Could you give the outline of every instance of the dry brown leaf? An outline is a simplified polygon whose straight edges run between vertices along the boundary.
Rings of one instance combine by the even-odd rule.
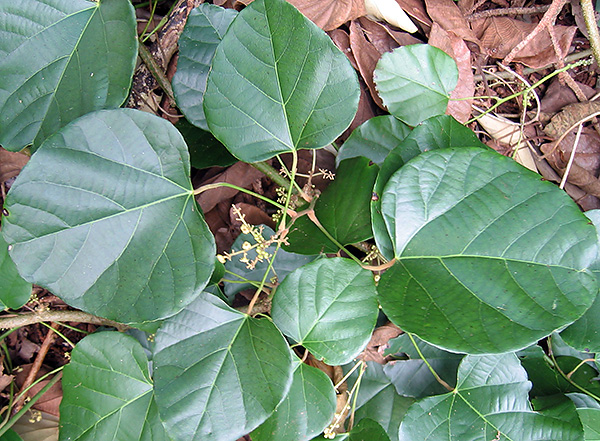
[[[288,0],[288,2],[295,6],[298,10],[325,31],[329,31],[337,28],[348,21],[355,19],[366,14],[364,4],[364,0]]]
[[[61,384],[59,381],[41,396],[39,400],[35,403],[33,407],[38,410],[48,413],[55,416],[59,416],[59,406],[62,399],[62,389]],[[20,389],[32,366],[32,364],[21,365],[22,371],[17,374],[16,379],[16,384]],[[50,378],[43,380],[31,387],[27,393],[28,396],[32,397],[36,394],[50,381],[51,377]],[[35,378],[37,379],[51,371],[51,369],[45,366],[42,366]]]
[[[329,32],[330,37],[334,43],[348,58],[354,69],[358,71],[358,65],[355,59],[354,55],[350,46],[350,38],[347,32],[339,28]]]
[[[472,111],[472,100],[461,100],[465,98],[473,97],[475,92],[475,88],[473,72],[471,66],[471,53],[465,42],[453,32],[442,29],[437,23],[434,23],[430,35],[429,44],[442,50],[452,57],[455,61],[457,65],[459,74],[457,86],[451,93],[449,102],[446,113],[452,116],[461,123],[465,123],[470,119]]]
[[[564,107],[562,111],[555,115],[547,125],[543,129],[545,134],[552,138],[557,139],[572,126],[578,122],[586,118],[592,114],[600,111],[600,101],[590,101],[592,102],[576,103],[570,104]]]
[[[395,0],[405,12],[411,17],[418,22],[426,33],[428,32],[432,24],[432,20],[427,13],[423,1],[421,0]]]
[[[238,162],[233,165],[217,176],[203,183],[203,185],[219,182],[226,182],[244,188],[250,188],[254,181],[261,178],[263,174],[248,164],[242,162]],[[196,199],[205,214],[213,209],[218,203],[234,197],[239,191],[226,187],[220,187],[220,188],[209,190],[198,195]]]
[[[374,331],[370,341],[364,351],[358,358],[364,361],[373,361],[384,365],[388,360],[384,356],[384,352],[388,347],[389,340],[397,337],[403,333],[398,327],[391,323],[379,327]]]
[[[536,23],[528,23],[509,17],[490,17],[486,19],[474,21],[472,25],[480,40],[483,47],[488,55],[501,60],[518,44],[535,29]],[[530,43],[522,49],[514,59],[515,62],[520,62],[532,68],[542,68],[558,61],[550,39],[548,31],[544,29],[532,39]],[[567,53],[577,27],[554,25],[553,29],[562,53]]]
[[[374,101],[381,109],[385,109],[382,101],[377,92],[373,78],[373,73],[377,63],[381,57],[380,53],[372,43],[368,42],[360,25],[355,19],[350,23],[350,40],[351,48],[358,65],[360,73],[368,88]]]
[[[479,40],[464,17],[464,15],[453,0],[425,0],[427,11],[432,20],[438,24],[444,30],[453,32],[456,35],[466,41],[474,43],[477,47],[481,47]]]
[[[14,152],[10,152],[0,147],[0,184],[12,178],[17,176],[28,161],[29,157],[22,153]]]
[[[572,89],[568,85],[562,84],[556,77],[548,87],[541,101],[540,111],[545,114],[551,116],[570,104],[577,103],[578,99]],[[576,82],[576,83],[589,100],[591,98],[597,93],[595,89],[582,83]]]
[[[366,17],[361,17],[358,20],[369,42],[374,45],[380,54],[391,51],[400,46],[423,43],[422,41],[410,34],[405,32],[392,30],[389,25],[371,20]]]
[[[365,0],[365,8],[369,17],[372,17],[376,20],[381,20],[407,32],[414,33],[418,31],[418,29],[411,19],[395,0]]]

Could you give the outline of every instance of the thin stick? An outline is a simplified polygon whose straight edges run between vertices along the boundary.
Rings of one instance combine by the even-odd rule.
[[[20,314],[10,316],[0,317],[0,328],[8,329],[21,327],[42,322],[66,322],[87,323],[104,326],[114,327],[121,331],[129,329],[129,326],[114,321],[99,317],[80,311],[56,311],[48,310],[39,312]]]
[[[589,39],[593,54],[597,64],[600,65],[600,35],[596,21],[594,7],[591,0],[581,0],[582,11],[587,30],[588,30]]]
[[[581,133],[583,128],[583,124],[580,124],[577,132],[575,140],[573,145],[571,154],[566,168],[561,181],[559,188],[562,190],[566,184],[569,172],[573,163],[576,151],[580,138]]]

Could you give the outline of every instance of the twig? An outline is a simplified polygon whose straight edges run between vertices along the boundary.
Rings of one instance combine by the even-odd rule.
[[[581,133],[583,128],[583,124],[580,124],[578,129],[574,143],[572,149],[572,151],[560,184],[559,187],[561,190],[564,189],[569,173],[573,163],[576,151],[580,138]]]
[[[99,317],[80,311],[56,311],[49,310],[38,312],[21,314],[10,316],[0,317],[0,328],[8,329],[26,326],[37,323],[44,322],[66,322],[87,323],[102,326],[116,327],[120,332],[130,328],[127,325],[103,318]]]
[[[591,0],[581,0],[581,5],[585,23],[588,31],[589,39],[592,50],[596,63],[600,66],[600,35],[596,21],[594,7]]]
[[[266,162],[258,162],[249,164],[263,173],[276,184],[280,186],[285,188],[289,188],[290,182],[284,177],[280,175],[276,169]]]
[[[540,33],[544,29],[550,30],[556,18],[568,0],[553,0],[550,6],[540,21],[531,33],[511,50],[509,54],[504,59],[502,63],[506,65],[512,62],[519,52],[532,41],[534,37]]]
[[[152,55],[147,47],[142,43],[140,43],[138,52],[142,60],[149,70],[161,88],[172,102],[174,103],[175,99],[171,84],[162,69]]]
[[[549,9],[550,5],[539,5],[541,6],[527,7],[500,8],[474,13],[465,17],[467,21],[474,21],[480,19],[484,19],[489,17],[498,16],[523,15],[532,15],[545,12]]]
[[[11,412],[13,415],[20,411],[23,406],[26,396],[25,392],[32,384],[40,370],[50,347],[54,340],[55,336],[54,329],[58,327],[57,323],[52,323],[37,354],[28,374],[20,390],[20,396],[15,403]]]

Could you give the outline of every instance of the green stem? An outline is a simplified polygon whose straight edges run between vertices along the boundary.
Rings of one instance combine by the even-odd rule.
[[[270,199],[252,191],[226,182],[217,182],[202,186],[194,190],[193,194],[196,195],[200,194],[208,190],[214,189],[222,187],[226,187],[231,188],[250,195],[269,203],[282,210],[286,210],[286,207]]]
[[[454,391],[454,389],[440,377],[427,360],[422,353],[415,340],[413,334],[407,333],[412,343],[420,357],[429,369],[432,374],[439,383],[450,392]]]
[[[491,112],[504,103],[513,99],[523,94],[528,93],[532,91],[548,80],[562,72],[586,63],[589,62],[586,60],[580,60],[580,61],[570,64],[560,69],[558,69],[547,75],[535,83],[523,90],[515,93],[511,95],[504,98],[493,97],[497,99],[496,103],[484,112],[480,114],[468,121],[465,125],[467,125],[475,121],[482,116]]]
[[[581,0],[580,2],[584,19],[588,33],[590,43],[593,55],[596,63],[600,65],[600,35],[598,30],[598,26],[596,21],[594,7],[591,0]]]
[[[10,429],[37,401],[55,384],[60,380],[62,376],[62,372],[60,372],[51,379],[30,401],[24,405],[22,409],[18,412],[4,425],[0,429],[0,439],[4,434],[4,433]]]
[[[270,179],[280,187],[289,188],[290,182],[284,177],[280,175],[276,169],[266,162],[265,161],[259,162],[249,164],[266,175]]]
[[[17,328],[41,322],[67,322],[88,323],[103,326],[115,327],[120,330],[124,330],[129,328],[128,326],[117,322],[99,317],[80,311],[58,311],[48,310],[38,312],[21,314],[5,317],[0,317],[0,328]]]
[[[68,339],[65,335],[56,329],[49,325],[45,322],[41,322],[41,324],[49,329],[55,333],[59,336],[73,348],[75,347],[75,344]]]
[[[314,216],[309,216],[309,218],[319,229],[323,234],[341,250],[345,252],[349,257],[357,263],[362,266],[364,265],[362,261],[355,256],[345,247],[332,236],[321,224],[316,217],[316,214],[313,209]]]
[[[138,52],[142,60],[149,70],[161,88],[167,96],[171,100],[172,104],[176,102],[172,88],[170,82],[161,68],[152,55],[147,47],[141,42],[140,42],[138,46]]]

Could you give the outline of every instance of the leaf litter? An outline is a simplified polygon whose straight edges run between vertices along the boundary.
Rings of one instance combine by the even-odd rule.
[[[558,182],[567,174],[565,190],[585,209],[600,208],[600,138],[598,125],[592,116],[600,110],[596,102],[579,102],[594,97],[597,77],[595,70],[587,65],[577,67],[539,85],[534,91],[540,98],[542,113],[538,116],[533,104],[520,96],[501,105],[491,113],[496,129],[473,118],[472,104],[484,109],[494,104],[495,100],[515,93],[534,83],[551,74],[563,63],[568,53],[572,62],[589,56],[587,34],[576,6],[560,8],[550,26],[536,33],[537,25],[544,19],[549,2],[536,2],[523,9],[523,1],[425,0],[395,0],[417,27],[416,33],[409,33],[386,22],[384,14],[369,17],[363,0],[289,0],[303,13],[325,31],[348,58],[360,77],[361,95],[358,112],[351,126],[337,142],[341,142],[364,121],[386,112],[373,83],[373,71],[381,55],[398,47],[423,42],[437,46],[454,58],[459,69],[459,82],[447,112],[474,130],[491,147],[503,154],[515,157],[524,147],[544,178]],[[197,199],[215,236],[219,251],[228,250],[240,231],[241,222],[231,209],[234,204],[251,224],[274,225],[272,209],[259,200],[231,188],[222,188],[199,195]],[[16,331],[6,339],[10,361],[5,356],[0,374],[0,393],[4,400],[18,366],[25,369],[35,358],[48,331],[45,326],[35,325]],[[219,167],[193,171],[194,186],[226,181],[276,200],[276,184],[252,167],[240,162],[224,169]],[[25,154],[8,152],[0,148],[0,205],[15,178],[29,158]],[[133,95],[143,96],[149,110],[171,120],[176,119],[165,106],[164,96],[155,83],[150,88],[138,77],[133,86]],[[381,350],[399,331],[383,327],[377,329],[364,355],[365,359],[386,363]],[[44,361],[45,370],[68,363],[68,351],[62,338],[57,337]],[[167,51],[176,52],[176,34],[157,33],[150,41],[156,47],[167,44]],[[25,308],[38,307],[40,301],[48,308],[65,308],[52,294],[38,290],[38,304],[28,304]],[[252,0],[214,0],[214,4],[240,11]],[[313,167],[312,155],[300,151],[300,173],[309,174]],[[512,57],[511,72],[498,64],[532,34],[536,34]],[[334,171],[334,161],[320,153],[316,167]],[[511,138],[497,134],[498,124],[511,127]],[[83,335],[67,329],[60,330],[75,343]],[[182,0],[178,4],[188,10],[202,1]],[[335,368],[311,363],[336,378]],[[320,191],[325,189],[329,180],[315,180]],[[575,146],[577,124],[585,124]],[[89,333],[96,328],[91,325],[77,325]],[[60,393],[55,390],[49,401],[60,400]],[[516,127],[519,134],[518,141],[512,142]],[[273,160],[270,165],[277,169],[282,165]],[[54,415],[56,409],[43,409]]]

